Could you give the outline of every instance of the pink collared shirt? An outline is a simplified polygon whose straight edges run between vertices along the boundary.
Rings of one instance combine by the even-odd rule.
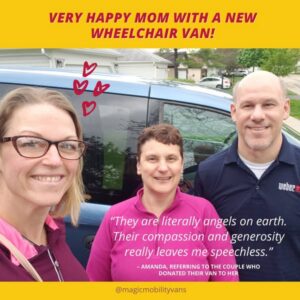
[[[211,203],[204,199],[183,193],[178,188],[172,205],[158,218],[146,210],[141,200],[144,189],[140,189],[135,197],[112,206],[106,215],[96,235],[87,267],[89,278],[94,281],[238,281],[237,267],[229,235]],[[206,225],[210,223],[216,225]]]

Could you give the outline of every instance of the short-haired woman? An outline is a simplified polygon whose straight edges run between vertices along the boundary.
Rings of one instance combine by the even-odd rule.
[[[173,126],[166,124],[158,124],[143,130],[138,140],[137,159],[137,171],[143,182],[143,188],[138,191],[136,196],[113,206],[106,215],[94,240],[87,268],[90,279],[94,281],[233,281],[238,281],[235,259],[228,234],[212,205],[205,199],[189,195],[181,192],[178,187],[183,167],[183,142],[179,131]]]

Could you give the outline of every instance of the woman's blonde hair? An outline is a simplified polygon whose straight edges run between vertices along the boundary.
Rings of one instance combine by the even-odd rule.
[[[75,109],[69,100],[61,93],[57,91],[43,88],[21,87],[11,91],[4,96],[0,103],[0,138],[4,137],[10,120],[14,112],[18,109],[27,105],[42,104],[49,104],[68,113],[73,121],[78,139],[82,141],[83,137],[82,128],[79,122]],[[63,217],[70,214],[72,224],[76,225],[78,221],[80,209],[80,205],[84,200],[84,196],[83,192],[84,190],[82,177],[83,159],[80,158],[79,166],[71,185],[64,195],[60,202],[50,213],[54,217]]]

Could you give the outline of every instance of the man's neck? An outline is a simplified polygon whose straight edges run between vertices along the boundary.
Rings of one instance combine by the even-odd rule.
[[[278,141],[275,141],[274,144],[265,149],[252,149],[248,147],[242,147],[239,143],[238,146],[238,153],[247,160],[254,163],[267,163],[271,161],[273,161],[277,158],[281,148],[283,140],[281,136],[281,139],[278,139]]]

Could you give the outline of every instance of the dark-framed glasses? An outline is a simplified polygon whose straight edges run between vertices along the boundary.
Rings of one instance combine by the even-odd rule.
[[[81,158],[84,153],[86,149],[86,145],[83,141],[75,140],[70,140],[52,141],[42,138],[34,136],[15,136],[11,137],[4,137],[0,139],[0,143],[12,142],[13,146],[20,156],[28,158],[39,158],[45,155],[48,151],[51,145],[55,145],[61,158],[69,160],[77,160]]]

